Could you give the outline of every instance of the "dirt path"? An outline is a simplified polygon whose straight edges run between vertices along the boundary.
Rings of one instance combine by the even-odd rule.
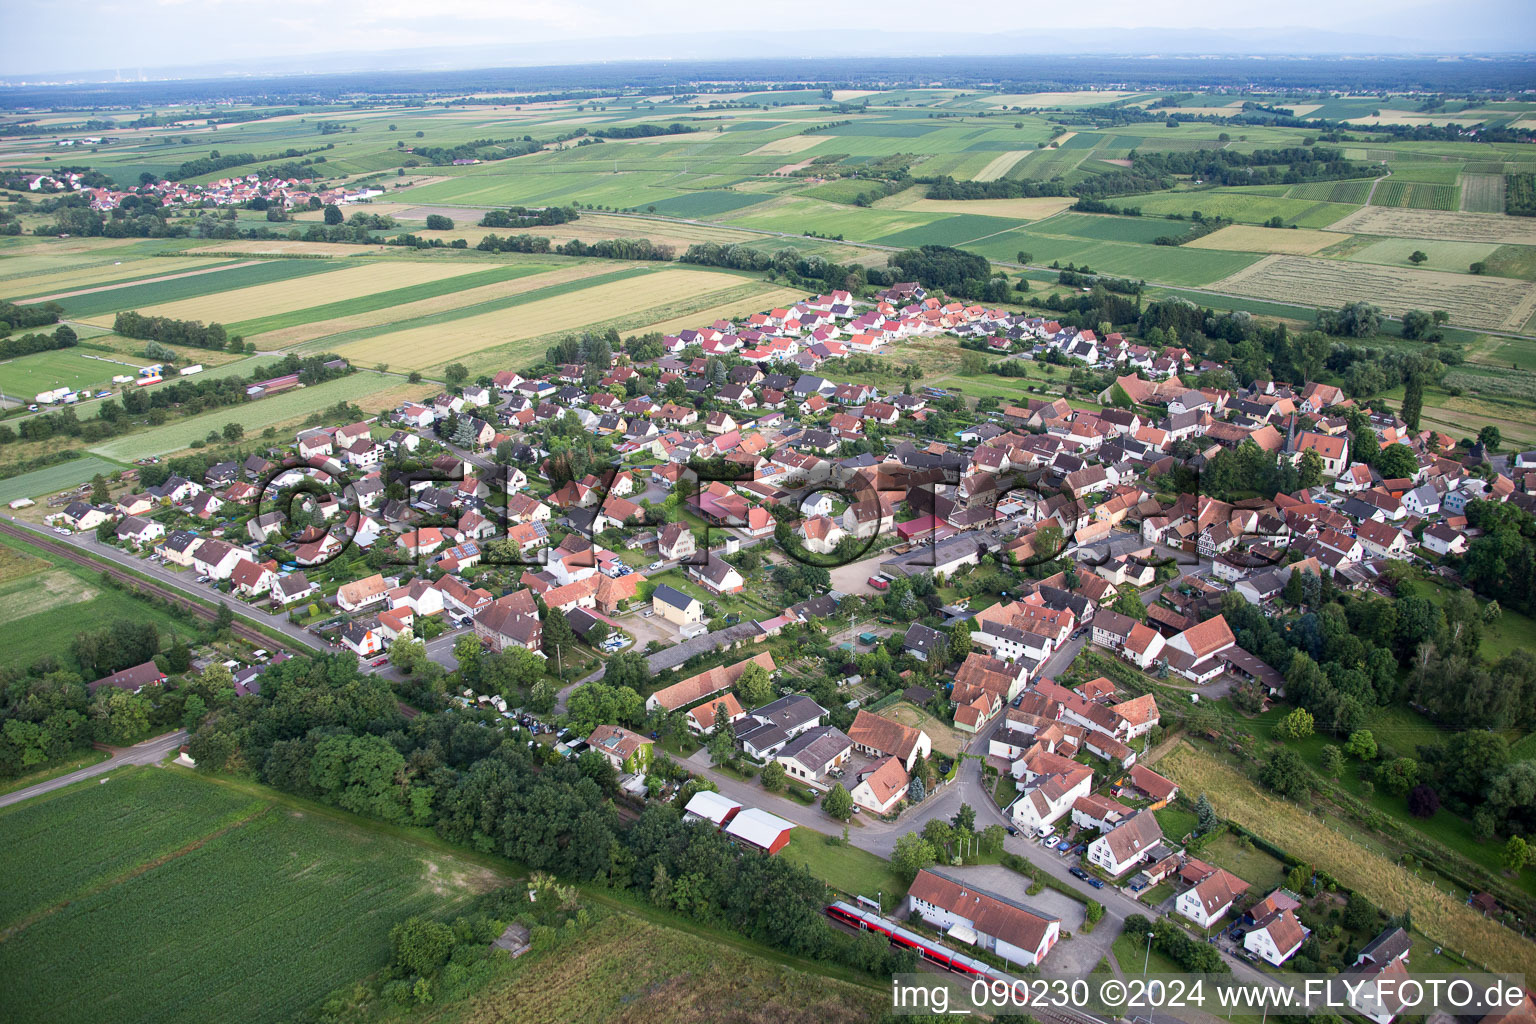
[[[1383,175],[1373,181],[1364,204],[1366,206],[1371,205],[1374,194],[1381,181],[1386,180],[1391,174],[1390,166]]]
[[[145,279],[140,279],[85,288],[24,300],[23,305],[57,300],[113,290],[132,286],[152,284],[253,265],[264,261],[256,260],[247,260],[234,263]]]

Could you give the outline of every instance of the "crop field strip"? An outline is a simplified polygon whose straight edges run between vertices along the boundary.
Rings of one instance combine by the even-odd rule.
[[[272,1022],[292,1019],[332,990],[380,967],[386,958],[388,930],[411,913],[448,916],[493,877],[487,871],[322,812],[299,812],[277,802],[251,798],[173,770],[143,768],[118,773],[104,786],[73,787],[42,803],[19,806],[40,812],[33,819],[85,830],[122,818],[112,805],[76,812],[76,798],[98,789],[112,802],[115,786],[148,777],[128,825],[154,833],[161,846],[173,844],[173,856],[151,861],[35,921],[0,945],[0,969],[8,979],[7,1012],[20,1018],[68,1024],[106,1024],[127,1019],[154,1023],[186,1020]],[[210,834],[206,824],[190,824],[179,833],[157,822],[172,819],[174,801],[198,805],[221,799],[255,814]],[[29,875],[49,856],[68,852],[46,842],[29,847],[42,853],[26,870]],[[80,840],[77,846],[97,853],[101,844]],[[89,979],[90,998],[80,999],[82,979]],[[163,922],[163,927],[145,928],[143,922]]]
[[[1180,248],[1302,255],[1311,255],[1339,242],[1339,235],[1315,229],[1285,230],[1235,223],[1186,244]]]
[[[1394,177],[1378,184],[1370,200],[1372,206],[1406,207],[1412,209],[1447,211],[1457,210],[1459,205],[1459,191],[1457,186],[1408,181]]]
[[[123,310],[137,310],[184,299],[220,293],[261,284],[292,281],[296,279],[335,271],[345,264],[332,260],[265,260],[212,273],[133,285],[107,291],[95,292],[61,300],[67,319],[103,318],[110,323],[108,314]],[[166,269],[175,270],[172,263]]]
[[[368,364],[378,361],[409,369],[421,369],[463,359],[491,349],[511,367],[533,354],[532,340],[583,329],[597,333],[616,323],[643,325],[774,290],[768,284],[721,272],[700,272],[670,269],[626,273],[617,279],[561,289],[565,294],[538,298],[454,321],[454,328],[444,331],[439,323],[402,329],[337,347],[340,355]],[[609,312],[611,317],[594,322],[593,310]]]
[[[328,273],[220,291],[171,302],[137,307],[144,315],[226,324],[277,316],[323,304],[360,300],[388,291],[445,282],[485,268],[471,261],[444,260],[416,262],[354,259],[342,262]]]
[[[580,291],[606,283],[621,282],[650,273],[651,267],[609,262],[597,274],[578,276],[541,287],[521,290],[472,303],[462,301],[466,296],[458,296],[459,301],[430,314],[394,319],[377,326],[328,335],[302,346],[303,350],[333,349],[376,338],[395,335],[406,331],[430,329],[459,321],[475,320],[503,311]],[[531,283],[541,280],[539,275],[525,280]]]
[[[353,313],[272,330],[251,337],[261,348],[286,349],[294,347],[321,346],[332,339],[353,340],[433,317],[454,315],[464,310],[500,308],[499,304],[516,301],[515,297],[544,289],[550,289],[587,279],[623,272],[623,264],[610,261],[593,261],[517,277],[495,284],[483,285],[361,313]]]
[[[1453,326],[1518,331],[1536,311],[1536,287],[1522,282],[1418,269],[1410,269],[1297,256],[1273,255],[1214,284],[1214,289],[1285,302],[1301,295],[1316,305],[1327,307],[1365,300],[1396,316],[1412,309],[1443,309],[1450,313]]]
[[[451,294],[460,294],[472,289],[534,275],[553,268],[551,264],[521,264],[487,267],[467,262],[457,267],[447,267],[455,272],[436,276],[428,275],[418,282],[392,287],[386,273],[380,273],[379,288],[368,292],[351,295],[340,294],[321,304],[297,308],[227,324],[229,331],[247,336],[254,336],[305,324],[384,309],[394,309],[409,303]],[[336,279],[325,279],[325,283],[331,284]]]
[[[1505,206],[1505,176],[1501,173],[1473,173],[1469,171],[1461,176],[1461,211],[1468,212],[1503,214]]]
[[[71,257],[57,257],[49,268],[8,278],[0,277],[0,292],[16,301],[24,302],[45,301],[47,296],[86,288],[118,286],[145,282],[179,272],[212,270],[230,266],[238,261],[226,258],[181,261],[150,257],[94,264]],[[0,258],[0,276],[7,269],[7,262]]]

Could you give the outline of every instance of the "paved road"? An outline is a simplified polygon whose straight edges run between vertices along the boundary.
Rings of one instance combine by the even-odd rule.
[[[142,742],[134,747],[116,750],[110,759],[44,782],[0,796],[0,807],[8,806],[64,787],[88,778],[101,775],[127,765],[140,765],[156,763],[177,749],[186,741],[188,734],[183,729]]]

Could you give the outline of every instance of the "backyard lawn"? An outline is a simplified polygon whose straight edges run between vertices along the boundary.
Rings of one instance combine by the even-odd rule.
[[[905,894],[908,887],[897,874],[889,862],[851,845],[831,844],[828,837],[811,829],[800,827],[792,831],[790,844],[780,852],[781,857],[806,868],[812,874],[843,893],[878,898],[887,910],[892,909]]]
[[[1280,886],[1285,879],[1285,867],[1279,860],[1250,843],[1244,843],[1242,837],[1225,831],[1206,845],[1198,854],[1201,859],[1225,869],[1250,884],[1250,894],[1261,896]]]

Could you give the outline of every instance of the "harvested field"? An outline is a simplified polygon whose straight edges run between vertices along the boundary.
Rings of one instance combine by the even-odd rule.
[[[1002,153],[991,161],[973,178],[977,181],[992,181],[1004,177],[1011,168],[1034,150],[1015,150]]]
[[[1460,209],[1465,212],[1489,213],[1498,214],[1503,213],[1505,198],[1505,179],[1503,174],[1465,173],[1461,179],[1461,202]]]
[[[450,362],[481,350],[560,331],[574,330],[611,317],[674,304],[689,298],[707,299],[710,293],[741,285],[744,279],[730,274],[667,269],[646,273],[641,278],[618,281],[460,319],[448,324],[411,328],[341,345],[339,353],[366,366],[381,361],[399,368],[418,369]],[[699,308],[716,304],[701,300]]]
[[[1310,229],[1281,230],[1250,225],[1231,225],[1187,244],[1187,248],[1209,249],[1295,255],[1309,255],[1338,242],[1337,236],[1329,232]]]
[[[574,265],[543,273],[363,313],[313,322],[252,336],[258,347],[265,350],[285,349],[339,334],[387,325],[441,313],[610,272],[613,268],[597,263]]]
[[[1373,206],[1360,209],[1328,226],[1328,231],[1401,237],[1524,244],[1536,244],[1536,223],[1530,223],[1530,218],[1514,218],[1501,215],[1450,211],[1418,210]]]
[[[826,141],[826,136],[811,134],[813,135],[794,135],[769,141],[751,151],[747,156],[770,155],[784,155],[797,153],[815,146]]]
[[[389,261],[366,261],[327,273],[295,280],[276,282],[148,307],[141,310],[143,314],[207,322],[233,323],[428,282],[437,281],[486,269],[483,265],[470,261],[399,262]]]
[[[1218,814],[1239,823],[1293,855],[1310,863],[1384,907],[1408,907],[1418,929],[1443,944],[1483,962],[1493,970],[1536,972],[1536,947],[1494,920],[1487,919],[1421,878],[1324,826],[1296,805],[1261,792],[1245,776],[1183,742],[1158,763],[1158,769],[1190,792],[1210,793]]]
[[[975,214],[1024,220],[1038,220],[1053,216],[1069,208],[1074,201],[1070,198],[1042,197],[1032,198],[977,200],[932,200],[922,199],[906,204],[902,208],[910,212],[955,214]]]
[[[595,923],[588,932],[556,949],[532,953],[509,964],[486,987],[463,1001],[421,1008],[412,1013],[423,1024],[543,1024],[550,1021],[578,1020],[590,1024],[666,1021],[680,1024],[802,1024],[831,1021],[865,1024],[877,1020],[887,1000],[880,992],[787,968],[691,932],[664,927],[625,913],[616,913]]]
[[[1332,307],[1355,301],[1368,301],[1397,316],[1411,309],[1443,309],[1450,313],[1453,325],[1519,331],[1536,310],[1536,287],[1527,283],[1424,270],[1371,265],[1275,254],[1212,285],[1212,289],[1279,301],[1295,301],[1299,298],[1319,307]]]

